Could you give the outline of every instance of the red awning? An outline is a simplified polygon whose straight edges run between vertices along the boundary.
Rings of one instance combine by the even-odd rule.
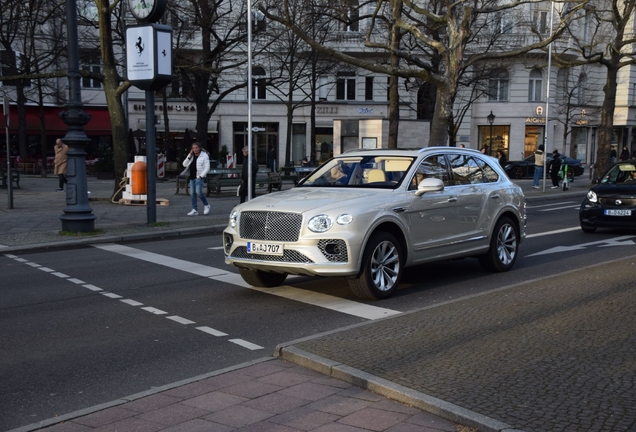
[[[84,130],[87,135],[112,135],[112,130],[109,115],[107,108],[84,107],[84,111],[91,115],[91,120],[84,126]],[[56,134],[61,135],[65,134],[68,129],[67,125],[60,119],[59,113],[65,111],[67,108],[49,107],[44,108],[45,127],[48,134]],[[39,133],[41,128],[41,123],[38,107],[30,106],[26,108],[26,114],[27,134],[32,134]],[[15,105],[11,105],[10,110],[10,133],[14,134],[18,134],[18,113]],[[3,133],[5,127],[4,120],[4,116],[0,116],[0,124]]]

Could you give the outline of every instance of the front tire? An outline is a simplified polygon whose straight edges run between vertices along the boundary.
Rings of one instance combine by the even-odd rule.
[[[524,177],[524,170],[522,167],[518,166],[512,169],[512,177],[516,179],[520,179]]]
[[[581,223],[581,228],[584,233],[593,233],[595,232],[597,228],[593,226]]]
[[[252,270],[241,268],[239,268],[240,275],[246,283],[255,287],[263,287],[270,288],[280,286],[284,282],[287,277],[287,273],[282,273],[268,272],[260,270]]]
[[[518,229],[511,219],[507,217],[503,217],[496,224],[490,243],[490,247],[487,253],[479,257],[479,261],[483,268],[489,271],[498,272],[504,272],[510,270],[513,266],[516,260],[518,253],[519,238]]]
[[[396,291],[403,272],[403,253],[400,245],[394,236],[386,232],[377,232],[372,235],[368,243],[362,258],[362,270],[359,276],[355,279],[349,280],[350,288],[356,296],[366,299],[377,300],[388,298]]]

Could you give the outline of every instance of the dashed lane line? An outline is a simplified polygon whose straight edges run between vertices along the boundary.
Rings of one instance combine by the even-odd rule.
[[[539,233],[531,234],[526,236],[527,239],[532,238],[543,236],[556,234],[561,233],[574,231],[582,229],[578,225],[577,227],[573,227],[556,230],[552,231]]]
[[[105,291],[101,288],[91,284],[86,283],[80,279],[72,278],[68,275],[40,265],[14,255],[9,254],[5,254],[5,256],[19,262],[47,272],[58,277],[65,279],[77,285],[81,285],[85,288],[98,293],[106,297],[113,299],[118,299],[124,303],[134,307],[143,306],[143,303],[137,301],[132,299],[125,299],[120,295],[111,292]],[[265,349],[256,344],[240,339],[231,339],[229,341],[247,349],[252,350]],[[228,336],[228,334],[206,326],[195,327],[195,329],[216,337]],[[170,320],[183,325],[195,324],[195,321],[176,315],[164,317]],[[168,312],[149,306],[139,308],[156,315],[168,315]]]
[[[357,302],[321,293],[288,286],[284,286],[273,288],[260,288],[254,287],[244,282],[240,275],[223,270],[170,257],[117,244],[96,244],[92,247],[134,258],[212,279],[218,281],[246,288],[296,301],[371,320],[382,318],[394,315],[401,314],[401,312],[389,309]]]
[[[539,211],[544,212],[559,210],[564,209],[579,209],[580,207],[580,205],[576,205],[574,206],[564,206],[546,209],[539,210]]]
[[[565,201],[567,202],[562,202],[546,204],[542,205],[531,205],[527,206],[527,209],[534,209],[546,207],[552,207],[556,205],[573,204],[577,202],[575,201]]]

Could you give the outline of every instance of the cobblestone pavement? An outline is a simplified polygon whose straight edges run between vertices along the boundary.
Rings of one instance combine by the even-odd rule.
[[[636,431],[636,256],[625,259],[480,295],[384,320],[361,325],[282,348],[283,359],[286,349],[297,349],[329,360],[327,364],[341,364],[451,403],[525,431]]]

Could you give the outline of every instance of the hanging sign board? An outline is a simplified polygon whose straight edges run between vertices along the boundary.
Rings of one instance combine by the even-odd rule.
[[[156,24],[143,24],[126,28],[126,65],[127,77],[133,86],[143,90],[159,90],[172,82],[172,27]]]

